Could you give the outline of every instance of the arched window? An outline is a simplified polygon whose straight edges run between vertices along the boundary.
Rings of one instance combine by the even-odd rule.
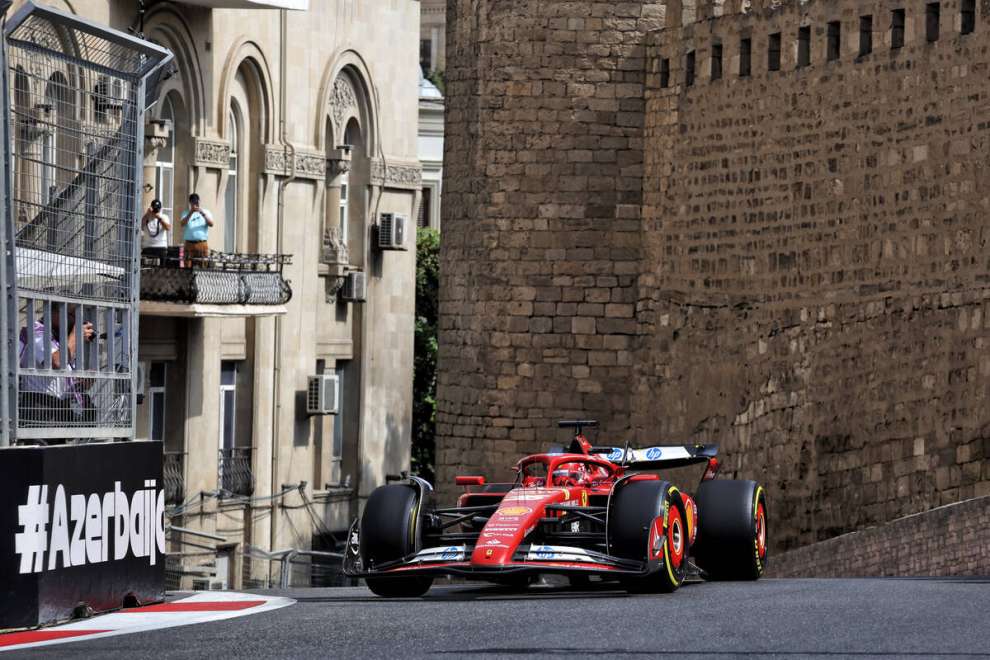
[[[174,219],[175,128],[175,114],[173,102],[170,97],[166,96],[162,104],[161,119],[168,122],[170,126],[165,145],[158,150],[155,166],[155,185],[156,195],[162,203],[162,212],[170,217]]]
[[[350,212],[351,206],[350,202],[353,192],[350,188],[350,172],[340,175],[340,229],[342,242],[347,246],[349,239]],[[357,121],[352,119],[348,124],[344,134],[344,140],[343,144],[353,148],[354,145],[360,144],[360,129]]]
[[[230,154],[228,166],[225,196],[224,251],[228,253],[237,252],[237,232],[239,209],[240,187],[239,164],[238,159],[241,152],[240,137],[242,133],[240,123],[240,113],[236,103],[232,103],[228,117],[230,141]]]
[[[42,136],[42,146],[41,199],[47,205],[56,194],[57,182],[58,154],[58,145],[60,137],[57,133],[57,127],[63,124],[70,103],[68,99],[69,93],[68,84],[64,76],[59,72],[55,72],[49,78],[45,93],[45,108],[49,118],[49,123]]]

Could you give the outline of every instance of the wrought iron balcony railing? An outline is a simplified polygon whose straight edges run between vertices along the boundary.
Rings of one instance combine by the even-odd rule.
[[[166,505],[176,505],[182,503],[184,496],[184,485],[183,472],[184,452],[173,452],[165,451],[164,456],[163,475],[164,479],[165,499]]]
[[[191,304],[236,305],[283,305],[291,299],[292,293],[289,283],[283,276],[283,268],[292,262],[289,255],[233,254],[211,251],[207,258],[186,259],[177,246],[160,256],[143,256],[141,274],[141,300]]]
[[[250,447],[238,447],[234,448],[219,449],[219,463],[218,486],[222,494],[245,495],[251,495],[254,490],[254,478],[251,468],[251,455],[252,451]]]

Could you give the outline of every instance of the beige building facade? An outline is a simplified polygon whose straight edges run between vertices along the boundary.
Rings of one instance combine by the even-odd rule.
[[[169,245],[183,244],[179,219],[190,193],[197,193],[214,217],[208,247],[224,254],[182,270],[180,260],[143,263],[139,358],[143,371],[137,437],[164,440],[173,529],[169,539],[176,554],[169,573],[185,588],[195,579],[230,586],[278,582],[285,551],[331,549],[370,492],[390,475],[409,469],[411,429],[415,250],[379,249],[379,219],[405,217],[407,245],[415,245],[415,220],[420,200],[421,170],[417,155],[419,1],[328,0],[149,2],[141,14],[138,3],[108,0],[59,0],[51,5],[121,30],[134,29],[175,53],[174,70],[161,81],[146,130],[144,203],[158,197],[173,222]],[[283,296],[257,301],[265,272],[279,271]],[[146,296],[180,280],[189,284],[180,296]],[[310,389],[311,377],[324,375],[323,391]],[[327,414],[312,414],[313,397],[326,394],[318,403]],[[92,111],[63,103],[70,113]]]

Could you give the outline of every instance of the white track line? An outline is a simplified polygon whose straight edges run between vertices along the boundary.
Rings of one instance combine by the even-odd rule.
[[[260,605],[238,610],[175,612],[129,612],[125,610],[38,630],[32,632],[82,632],[88,630],[102,631],[68,638],[29,642],[10,646],[0,646],[0,652],[75,642],[208,622],[218,621],[252,615],[285,607],[296,603],[293,599],[232,592],[200,592],[195,595],[165,604],[206,602],[265,601]]]

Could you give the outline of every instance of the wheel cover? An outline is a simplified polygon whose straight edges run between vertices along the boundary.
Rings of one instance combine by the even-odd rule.
[[[767,534],[766,525],[766,517],[763,503],[761,502],[757,505],[756,520],[756,542],[758,554],[761,559],[765,558],[766,554],[766,538]]]
[[[684,557],[685,545],[685,538],[683,524],[679,509],[675,506],[670,509],[666,538],[670,563],[676,568],[680,567]]]

